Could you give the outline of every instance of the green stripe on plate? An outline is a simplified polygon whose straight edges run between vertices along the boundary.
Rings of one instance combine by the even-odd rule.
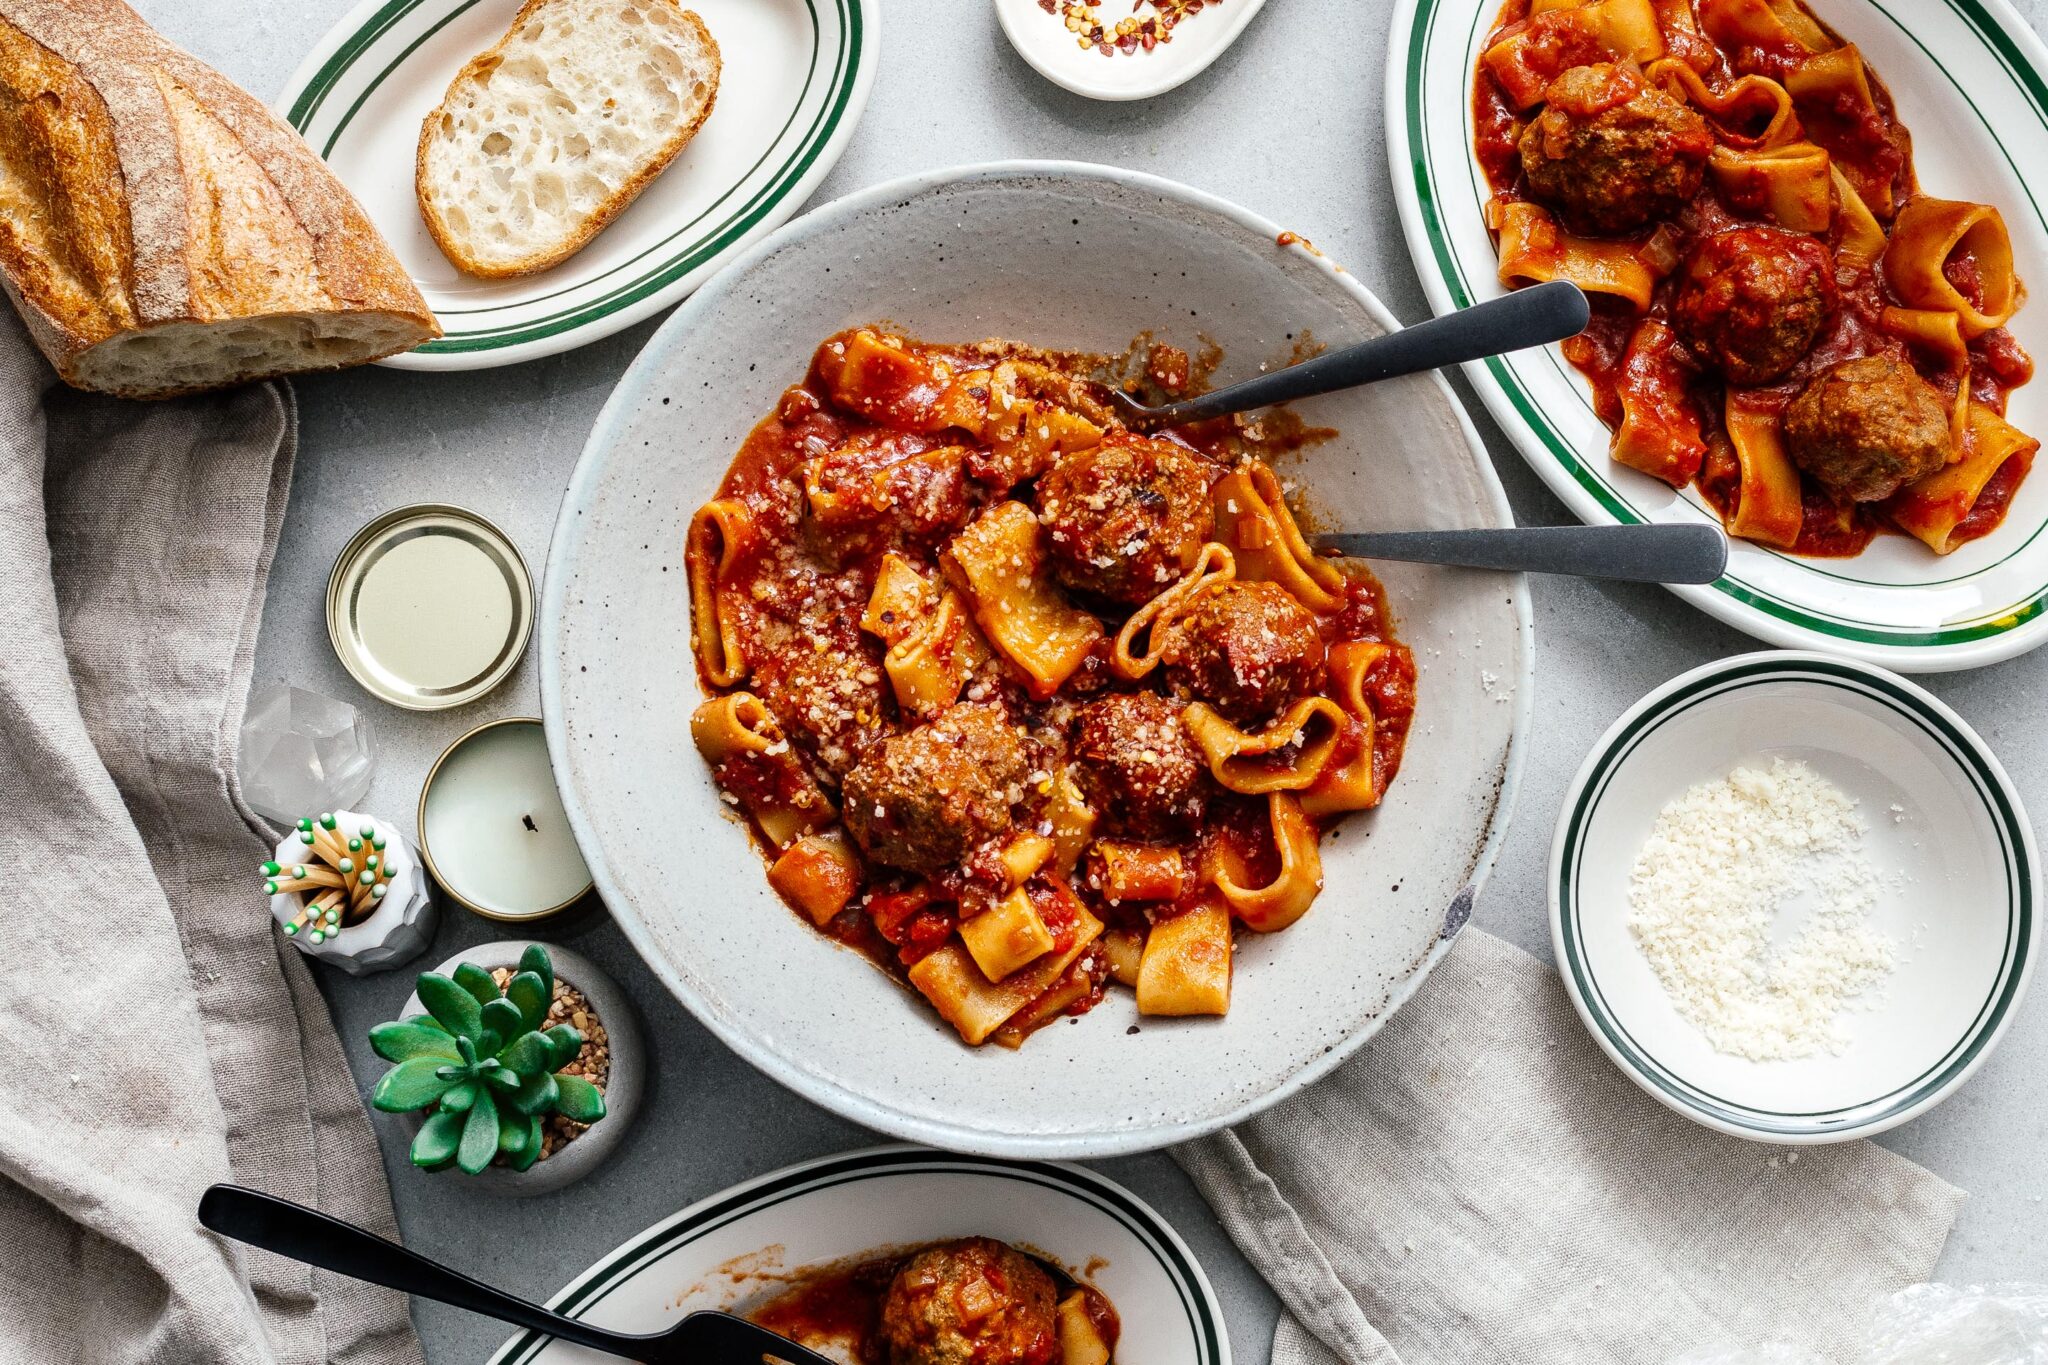
[[[1991,609],[1976,618],[1928,630],[1895,627],[1830,613],[1784,599],[1739,578],[1727,575],[1712,586],[1731,599],[1792,625],[1835,639],[1902,648],[1931,648],[1960,644],[2004,634],[2048,611],[2048,583],[2015,605]],[[1446,0],[1418,0],[1404,63],[1408,97],[1405,111],[1412,173],[1422,221],[1435,265],[1458,307],[1477,301],[1450,244],[1441,211],[1437,169],[1430,150],[1426,102],[1422,97],[1425,63]],[[1485,369],[1516,415],[1573,481],[1619,524],[1642,524],[1646,519],[1603,477],[1584,461],[1540,409],[1502,358],[1485,361]],[[2048,130],[2048,82],[2028,65],[2021,50],[1978,0],[1942,0],[1975,30],[2025,91],[2036,119]],[[1910,30],[1879,0],[1871,0],[1873,7],[1910,36]],[[1811,572],[1846,581],[1863,581],[1795,560]],[[1958,84],[1958,92],[1990,133],[1989,123]],[[1486,22],[1492,0],[1482,0],[1474,24]],[[1469,100],[1460,98],[1460,119],[1469,118]],[[2046,229],[2048,222],[2029,190],[2029,199]],[[1461,70],[1459,89],[1463,93],[1471,72]],[[2012,553],[2016,554],[2042,532],[2038,531]]]
[[[1889,679],[1852,666],[1814,660],[1792,663],[1766,658],[1718,670],[1673,693],[1619,732],[1600,754],[1570,812],[1556,890],[1565,948],[1563,964],[1600,1032],[1645,1080],[1683,1107],[1705,1113],[1722,1122],[1768,1136],[1804,1136],[1879,1122],[1920,1104],[1968,1068],[1997,1033],[2018,992],[2033,936],[2033,875],[2019,816],[1977,747],[1944,716],[1928,708],[1917,695]],[[1618,1020],[1588,965],[1577,896],[1585,853],[1584,833],[1617,773],[1639,746],[1661,726],[1701,704],[1762,682],[1790,681],[1836,688],[1875,700],[1933,739],[1965,771],[1991,818],[2003,851],[2007,884],[2007,928],[2004,955],[1986,998],[1954,1046],[1921,1074],[1884,1095],[1833,1110],[1801,1112],[1763,1110],[1741,1104],[1688,1083],[1657,1061]]]

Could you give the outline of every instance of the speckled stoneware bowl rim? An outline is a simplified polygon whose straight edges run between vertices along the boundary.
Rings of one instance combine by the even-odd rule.
[[[644,1092],[647,1066],[646,1043],[628,994],[589,959],[561,945],[543,942],[553,961],[556,979],[582,993],[605,1028],[612,1062],[604,1092],[607,1114],[574,1140],[524,1172],[493,1164],[474,1177],[457,1170],[418,1173],[433,1178],[464,1182],[464,1187],[488,1194],[523,1198],[553,1193],[588,1176],[616,1154],[638,1115]],[[490,941],[459,950],[430,970],[446,976],[465,960],[489,968],[514,967],[532,939]],[[421,1111],[394,1116],[408,1148],[424,1121]],[[408,996],[399,1018],[427,1012],[416,991]]]
[[[1711,1129],[1750,1140],[1781,1145],[1820,1145],[1873,1136],[1920,1116],[1952,1095],[1981,1068],[2011,1025],[2040,956],[2038,914],[2043,889],[2039,850],[2019,793],[1986,741],[1959,715],[1928,691],[1884,667],[1834,655],[1807,651],[1760,651],[1712,661],[1655,688],[1620,716],[1596,742],[1565,793],[1546,873],[1554,954],[1568,995],[1592,1038],[1629,1079],[1664,1106]],[[1659,731],[1703,704],[1739,705],[1743,692],[1787,685],[1825,695],[1839,692],[1872,703],[1889,726],[1904,733],[1919,732],[1968,783],[2000,845],[2008,901],[2001,953],[1981,1010],[1933,1065],[1903,1085],[1845,1106],[1799,1114],[1731,1100],[1689,1076],[1635,1036],[1602,985],[1588,952],[1580,884],[1594,820],[1605,793]],[[1852,1068],[1858,1061],[1846,1055],[1826,1064]]]
[[[1435,936],[1403,977],[1390,983],[1382,1005],[1353,1031],[1250,1097],[1199,1117],[1128,1120],[1107,1114],[1092,1130],[1014,1134],[904,1111],[781,1057],[766,1038],[726,1017],[678,971],[615,878],[601,840],[568,775],[575,770],[564,704],[568,665],[562,642],[570,576],[563,551],[596,488],[601,454],[661,382],[661,368],[644,362],[723,303],[725,294],[761,261],[797,241],[937,190],[1005,180],[1036,180],[1072,188],[1092,183],[1139,192],[1229,220],[1259,240],[1282,242],[1282,227],[1227,200],[1165,178],[1092,163],[1019,160],[945,168],[885,183],[822,206],[787,224],[742,255],[677,310],[652,337],[603,407],[563,497],[542,589],[539,656],[542,709],[551,756],[571,823],[603,899],[652,972],[716,1036],[756,1068],[805,1098],[866,1127],[909,1141],[1003,1158],[1098,1158],[1160,1149],[1240,1123],[1306,1088],[1354,1054],[1410,999],[1468,921],[1475,897],[1496,862],[1520,786],[1533,710],[1534,616],[1526,578],[1509,576],[1518,665],[1510,733],[1497,767],[1483,776],[1496,789],[1477,850],[1459,849],[1446,856],[1471,858],[1462,885],[1442,911]],[[1513,525],[1513,515],[1483,442],[1441,374],[1426,378],[1435,386],[1473,461],[1471,472],[1497,525]],[[1345,294],[1382,328],[1397,329],[1400,321],[1357,279],[1303,241],[1284,249],[1311,263],[1330,287]]]

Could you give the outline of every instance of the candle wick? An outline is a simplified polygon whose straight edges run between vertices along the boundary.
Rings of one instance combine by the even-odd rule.
[[[522,815],[522,822],[526,829],[530,831],[537,832],[537,827],[530,814]]]

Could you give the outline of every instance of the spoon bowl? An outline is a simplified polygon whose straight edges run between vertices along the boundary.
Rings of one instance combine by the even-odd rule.
[[[1146,430],[1206,420],[1549,344],[1578,335],[1590,321],[1590,304],[1578,285],[1557,279],[1388,333],[1185,400],[1157,406],[1145,404],[1116,388],[1101,385],[1101,398],[1130,428]]]

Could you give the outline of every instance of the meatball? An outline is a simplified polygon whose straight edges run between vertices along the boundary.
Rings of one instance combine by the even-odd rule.
[[[1037,499],[1054,574],[1067,587],[1125,603],[1143,603],[1192,567],[1214,524],[1208,489],[1216,471],[1209,462],[1168,440],[1118,433],[1098,446],[1064,456],[1038,483]]]
[[[1154,692],[1115,694],[1087,704],[1078,713],[1073,751],[1077,781],[1092,806],[1123,832],[1150,838],[1184,827],[1202,814],[1206,793],[1206,772],[1203,757],[1181,720],[1180,708]]]
[[[1816,375],[1786,409],[1783,420],[1784,442],[1793,461],[1841,501],[1862,502],[1885,499],[1903,486],[1942,468],[1954,455],[1949,403],[1900,357],[1877,355],[1840,362]]]
[[[1742,227],[1716,233],[1700,243],[1682,266],[1671,308],[1674,327],[1701,362],[1719,369],[1731,384],[1747,387],[1770,383],[1783,377],[1811,348],[1838,302],[1832,257],[1826,246],[1815,238],[1769,227]]]
[[[956,704],[930,722],[872,746],[843,779],[843,819],[854,838],[873,861],[928,876],[958,864],[974,848],[1007,830],[1030,764],[1022,735],[997,704]]]
[[[1633,68],[1603,63],[1567,69],[1548,86],[1545,106],[1524,131],[1518,147],[1529,194],[1555,209],[1567,230],[1583,234],[1627,234],[1653,221],[1673,216],[1698,193],[1714,142],[1706,121],[1696,111],[1648,82]]]
[[[889,1365],[1049,1365],[1058,1357],[1054,1282],[1041,1265],[994,1238],[975,1237],[928,1247],[910,1258],[892,1280],[882,1300],[881,1333]]]
[[[1269,582],[1229,581],[1205,593],[1192,608],[1169,624],[1161,652],[1169,680],[1241,724],[1263,720],[1322,684],[1325,668],[1325,647],[1314,615],[1284,588]]]

